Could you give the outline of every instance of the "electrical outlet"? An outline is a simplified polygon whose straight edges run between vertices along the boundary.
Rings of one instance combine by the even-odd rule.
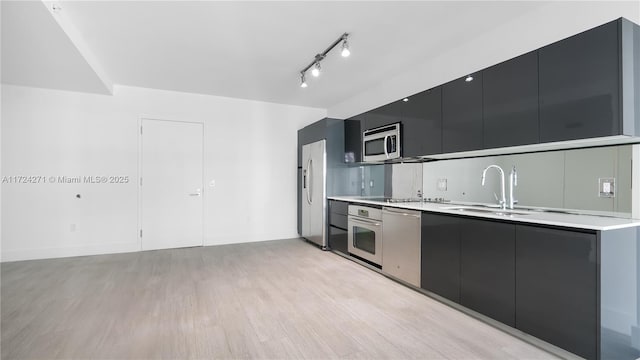
[[[445,178],[439,178],[437,181],[437,190],[442,191],[447,191],[447,179]]]
[[[615,197],[615,178],[599,178],[598,181],[599,186],[598,191],[598,196],[601,197],[607,198],[611,198]]]

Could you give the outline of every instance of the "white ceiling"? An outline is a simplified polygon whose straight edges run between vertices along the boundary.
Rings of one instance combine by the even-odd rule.
[[[1,67],[2,83],[76,91],[82,91],[96,93],[107,93],[104,83],[97,77],[95,71],[81,54],[77,46],[58,25],[45,6],[39,1],[1,1]]]
[[[64,15],[78,31],[111,82],[118,84],[325,108],[351,97],[433,57],[449,51],[482,34],[543,6],[546,2],[530,1],[463,2],[459,1],[377,1],[327,2],[323,1],[253,2],[231,1],[60,1]],[[2,1],[2,83],[104,93],[104,87],[60,28],[40,2],[20,2]],[[309,88],[299,88],[299,71],[344,32],[349,32],[352,57],[342,59],[337,48],[323,62],[323,73],[316,79],[308,76]]]

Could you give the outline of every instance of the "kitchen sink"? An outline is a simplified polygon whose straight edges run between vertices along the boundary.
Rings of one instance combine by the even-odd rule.
[[[501,216],[522,215],[529,215],[530,213],[507,210],[492,208],[486,207],[488,208],[482,208],[471,206],[455,206],[451,207],[443,207],[442,210],[454,210],[464,212],[473,212],[489,214],[497,215]]]
[[[548,213],[567,214],[580,215],[580,213],[573,211],[558,210],[550,209],[538,209],[534,208],[516,207],[516,209],[524,211],[539,212]]]
[[[523,206],[515,206],[514,209],[501,209],[500,205],[494,204],[458,204],[456,205],[452,204],[452,206],[442,207],[443,210],[454,210],[462,212],[473,212],[490,214],[506,216],[511,215],[528,215],[545,213],[554,214],[583,215],[587,215],[574,210],[551,209],[537,208],[531,208]],[[617,217],[615,216],[596,214],[591,214],[592,216],[609,217]]]

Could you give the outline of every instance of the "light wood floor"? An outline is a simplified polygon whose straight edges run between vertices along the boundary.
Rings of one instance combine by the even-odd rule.
[[[201,358],[316,358],[514,359],[551,359],[552,355],[333,253],[324,252],[301,240],[292,239],[259,243],[141,252],[137,253],[6,263],[1,265],[1,353],[3,359],[64,358],[89,359],[163,358],[168,359]]]

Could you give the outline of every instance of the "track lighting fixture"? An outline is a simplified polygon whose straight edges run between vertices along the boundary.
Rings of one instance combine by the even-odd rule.
[[[300,71],[301,77],[301,82],[300,86],[305,89],[307,86],[305,75],[308,70],[311,69],[311,74],[314,78],[320,76],[321,66],[320,62],[326,57],[329,52],[339,44],[342,43],[341,49],[341,53],[342,57],[348,57],[350,53],[349,45],[347,39],[349,35],[348,33],[344,33],[326,49],[321,54],[316,54],[313,61],[308,65]]]

